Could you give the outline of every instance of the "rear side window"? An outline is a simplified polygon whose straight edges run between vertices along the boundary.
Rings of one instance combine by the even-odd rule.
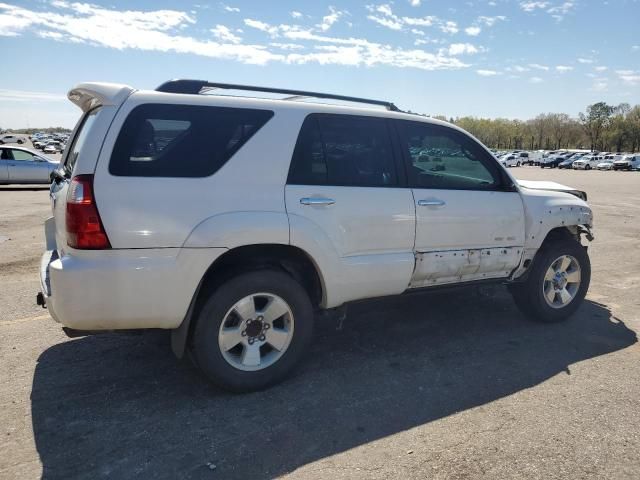
[[[273,111],[187,105],[145,104],[134,108],[125,121],[116,141],[109,165],[110,173],[117,176],[174,177],[203,177],[211,175],[222,167],[273,115]]]
[[[72,141],[71,147],[67,155],[64,165],[64,169],[67,174],[71,175],[79,154],[83,147],[88,135],[88,133],[91,129],[100,111],[100,106],[88,112],[82,120],[81,124]]]
[[[382,118],[331,114],[312,114],[305,119],[295,149],[287,183],[303,185],[364,186],[374,187],[392,186],[397,184],[392,148],[387,122]]]

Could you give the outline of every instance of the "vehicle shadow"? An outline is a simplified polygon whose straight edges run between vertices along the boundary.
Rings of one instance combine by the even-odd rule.
[[[217,478],[271,478],[294,470],[302,465],[503,397],[538,384],[562,372],[569,374],[571,364],[628,347],[637,341],[635,333],[610,314],[606,306],[587,300],[568,322],[552,325],[539,325],[523,320],[506,292],[500,287],[493,296],[470,299],[471,290],[399,297],[354,305],[341,331],[332,320],[319,325],[310,354],[291,379],[264,392],[242,395],[228,394],[206,383],[199,373],[186,362],[177,363],[169,351],[167,334],[159,331],[142,335],[105,335],[72,340],[49,348],[39,358],[33,381],[32,414],[36,446],[43,464],[43,478],[212,478],[207,462],[215,464]]]

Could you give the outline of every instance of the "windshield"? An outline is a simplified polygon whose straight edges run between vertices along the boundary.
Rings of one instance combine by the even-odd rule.
[[[65,175],[70,176],[72,173],[79,154],[82,149],[87,137],[88,133],[91,129],[100,110],[100,106],[92,110],[85,115],[73,139],[69,152],[63,165]]]

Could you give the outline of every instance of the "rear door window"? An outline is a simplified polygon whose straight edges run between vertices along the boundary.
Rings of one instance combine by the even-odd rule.
[[[392,146],[387,121],[381,118],[333,114],[311,114],[304,121],[294,153],[288,179],[288,184],[376,187],[395,186],[397,182]]]
[[[273,111],[187,105],[145,104],[134,108],[125,121],[114,146],[109,166],[110,174],[118,176],[169,177],[205,177],[213,174],[225,164],[273,115]]]

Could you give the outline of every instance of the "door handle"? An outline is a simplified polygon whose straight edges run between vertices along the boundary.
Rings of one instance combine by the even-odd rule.
[[[302,205],[306,205],[325,206],[332,205],[336,202],[334,199],[322,197],[304,197],[299,200]]]
[[[447,203],[445,201],[436,199],[431,200],[427,200],[423,199],[417,202],[419,206],[443,206]]]

